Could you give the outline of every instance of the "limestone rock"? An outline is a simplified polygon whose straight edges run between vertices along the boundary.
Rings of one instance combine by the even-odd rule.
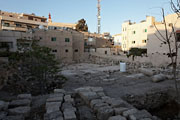
[[[137,112],[137,109],[129,109],[131,110],[124,111],[122,115],[125,117],[129,117],[128,116],[133,114]]]
[[[10,109],[8,110],[10,115],[22,115],[26,117],[29,116],[30,112],[30,107],[15,107],[17,108]]]
[[[0,101],[0,111],[5,110],[9,109],[8,108],[9,103],[8,102]]]
[[[10,102],[9,106],[12,107],[26,106],[30,106],[31,102],[31,100],[27,99],[23,99],[19,100],[14,100]]]
[[[126,118],[121,116],[122,115],[117,115],[119,116],[113,116],[108,119],[109,120],[128,120]]]
[[[75,110],[68,109],[66,109],[63,111],[64,115],[64,120],[77,120],[76,115],[74,111]]]
[[[103,107],[102,106],[99,110],[98,108],[97,118],[100,120],[108,120],[109,117],[113,116],[114,112],[114,111],[111,107],[107,106]]]
[[[32,98],[31,94],[20,94],[16,97],[19,99],[27,99],[31,100]]]
[[[128,110],[128,108],[122,107],[118,108],[114,108],[115,114],[116,115],[122,115],[123,112]]]
[[[61,96],[57,97],[51,97],[47,99],[47,102],[62,102],[63,101],[63,97]]]
[[[162,74],[157,74],[159,75],[155,75],[152,77],[152,81],[155,82],[160,82],[165,80],[166,78],[166,76]]]
[[[154,73],[151,69],[141,68],[138,70],[145,75],[149,76],[153,76],[154,74]]]
[[[54,89],[54,93],[61,93],[65,94],[67,92],[65,90],[61,89]]]
[[[64,120],[63,119],[63,117],[61,116],[63,116],[61,112],[59,111],[55,111],[57,112],[52,112],[48,114],[45,114],[44,116],[44,120],[53,120],[59,118],[59,120]],[[60,119],[60,118],[61,118],[62,119]]]
[[[55,111],[60,111],[60,108],[62,103],[60,102],[47,102],[46,105],[46,113],[57,112]]]

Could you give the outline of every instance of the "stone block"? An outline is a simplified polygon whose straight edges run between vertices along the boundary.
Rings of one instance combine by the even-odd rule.
[[[129,115],[128,118],[128,120],[139,120],[133,115]]]
[[[27,99],[31,100],[32,98],[31,94],[20,94],[16,97],[19,99]]]
[[[50,94],[49,97],[50,98],[63,97],[64,97],[64,94],[60,93],[53,93],[55,94]]]
[[[6,119],[7,113],[7,112],[0,112],[0,120],[4,120],[5,117]]]
[[[146,110],[142,110],[137,112],[133,115],[138,119],[148,118],[152,118],[152,115],[148,112]]]
[[[89,104],[91,100],[101,98],[95,93],[97,92],[80,92],[79,94],[82,99],[87,103],[85,104]]]
[[[152,81],[156,83],[159,82],[166,80],[166,76],[162,74],[157,74],[159,75],[155,75],[152,77]]]
[[[4,111],[8,109],[9,102],[8,104],[8,102],[0,101],[0,111]]]
[[[103,93],[105,92],[97,92],[97,95],[101,97],[107,96]]]
[[[101,87],[93,87],[92,86],[91,91],[96,92],[103,92],[103,88]]]
[[[105,103],[101,102],[102,103],[95,104],[93,109],[96,113],[100,108],[108,106],[109,108],[112,108],[107,105],[109,104]]]
[[[61,93],[65,94],[67,92],[63,89],[54,89],[54,93]]]
[[[55,111],[60,111],[60,108],[62,103],[60,102],[47,102],[46,105],[46,113],[57,112]]]
[[[70,96],[72,95],[65,95],[64,98],[65,102],[69,102],[73,104],[74,104],[74,99]]]
[[[118,116],[113,116],[108,119],[109,120],[128,120],[126,118],[120,115],[116,115]]]
[[[131,110],[124,111],[122,115],[125,117],[129,117],[128,116],[136,113],[137,111],[137,109],[129,109]]]
[[[90,106],[92,109],[93,109],[96,104],[104,103],[103,102],[103,100],[101,99],[93,99],[92,101],[91,99]]]
[[[153,76],[155,74],[153,70],[144,68],[140,68],[139,71],[145,75],[149,76]]]
[[[79,92],[77,93],[82,92],[91,92],[91,87],[83,87],[75,89],[75,92]]]
[[[16,115],[14,116],[18,115],[21,115],[25,117],[28,117],[30,114],[30,107],[15,107],[17,108],[13,108],[8,110],[10,116],[11,115]]]
[[[102,106],[99,110],[98,108],[97,118],[100,120],[108,120],[108,118],[114,115],[114,111],[111,107],[107,106],[103,107]]]
[[[122,115],[123,112],[128,110],[130,109],[123,107],[119,107],[121,108],[114,108],[115,114],[116,115]]]
[[[21,115],[17,115],[19,116],[8,116],[4,119],[1,120],[25,120],[25,118]]]
[[[19,100],[14,100],[10,102],[9,106],[10,108],[14,107],[25,106],[30,106],[31,104],[31,100],[27,99],[21,99]]]
[[[63,120],[63,114],[59,111],[55,111],[57,112],[52,112],[48,114],[45,114],[44,116],[44,120],[53,120],[58,118],[62,118],[58,120]]]
[[[64,115],[64,120],[77,120],[76,115],[74,111],[75,110],[68,109],[66,109],[63,111]]]
[[[70,102],[66,102],[62,104],[62,110],[64,111],[66,109],[70,109],[74,111],[76,111],[76,108],[74,107],[73,106]]]
[[[63,96],[58,96],[60,97],[51,97],[46,100],[48,102],[62,102],[63,100]]]

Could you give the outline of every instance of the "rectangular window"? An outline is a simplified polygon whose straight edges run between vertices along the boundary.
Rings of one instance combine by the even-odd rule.
[[[56,41],[56,37],[52,37],[51,40],[52,41]]]
[[[145,29],[144,32],[147,32],[147,29]]]
[[[180,42],[180,33],[176,33],[177,41],[178,42]]]
[[[16,27],[22,27],[22,25],[18,23],[17,22]]]
[[[0,48],[13,48],[13,42],[0,42]]]
[[[11,25],[8,23],[4,23],[5,28],[6,27],[9,27]]]
[[[75,52],[78,52],[78,49],[76,49]]]
[[[146,40],[142,40],[142,43],[146,43],[148,41]]]
[[[135,41],[132,41],[132,44],[135,44]]]
[[[133,34],[136,34],[136,31],[133,31]]]
[[[107,51],[105,51],[105,54],[107,54]]]
[[[51,51],[53,52],[57,52],[57,50],[55,49],[53,50]]]
[[[65,51],[67,54],[68,50],[68,49],[66,49]]]
[[[65,42],[70,42],[70,39],[69,38],[65,38]]]

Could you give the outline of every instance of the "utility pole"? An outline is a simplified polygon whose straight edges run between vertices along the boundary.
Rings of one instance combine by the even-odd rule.
[[[97,8],[98,8],[97,21],[98,25],[97,23],[97,31],[99,35],[101,32],[101,5],[100,4],[101,0],[97,0],[98,2]]]

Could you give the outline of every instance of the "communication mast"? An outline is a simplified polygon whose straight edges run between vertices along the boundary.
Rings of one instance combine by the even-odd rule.
[[[97,21],[98,25],[97,23],[97,31],[99,35],[101,32],[101,5],[100,4],[101,0],[97,0],[98,2],[97,8],[98,8]]]

